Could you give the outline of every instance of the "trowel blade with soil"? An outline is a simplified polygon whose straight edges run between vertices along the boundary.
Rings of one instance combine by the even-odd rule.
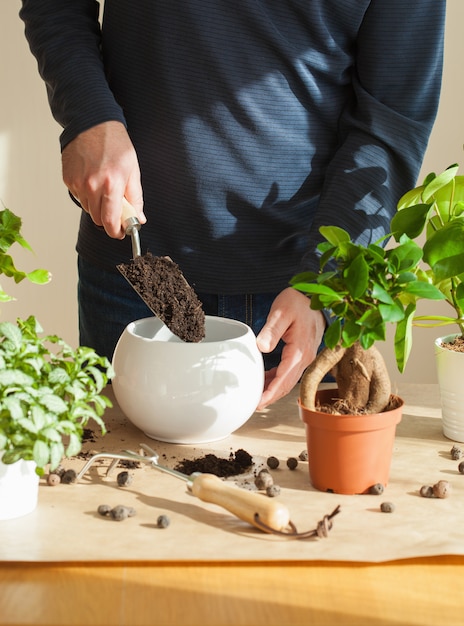
[[[205,315],[201,303],[196,294],[183,275],[178,265],[169,256],[156,257],[149,253],[141,256],[141,251],[139,235],[140,223],[131,204],[124,198],[122,210],[122,222],[126,235],[131,235],[133,259],[129,264],[117,264],[117,268],[153,313],[164,322],[171,332],[184,341],[196,343],[202,340],[205,335]]]
[[[164,322],[171,332],[184,341],[197,343],[205,337],[205,315],[201,303],[193,289],[188,283],[176,263],[166,256],[156,257],[149,253],[136,257],[129,264],[118,264],[117,268],[153,313]]]

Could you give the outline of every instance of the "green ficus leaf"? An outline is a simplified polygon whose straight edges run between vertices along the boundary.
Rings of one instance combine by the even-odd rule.
[[[443,228],[435,232],[424,245],[424,261],[430,265],[438,281],[464,273],[464,219],[460,218],[444,225]]]
[[[295,275],[289,282],[290,285],[294,286],[299,283],[309,283],[316,282],[319,274],[309,271],[305,271],[307,272],[302,272]]]
[[[422,258],[422,250],[415,242],[410,239],[407,235],[403,234],[400,238],[400,245],[387,251],[387,255],[390,271],[393,273],[397,273],[409,271],[415,268]]]
[[[353,260],[351,264],[346,271],[346,284],[350,294],[353,299],[357,299],[364,295],[368,288],[369,272],[369,267],[362,253],[359,253]]]
[[[451,165],[445,171],[440,174],[432,179],[427,185],[423,191],[422,196],[425,202],[427,202],[441,189],[449,184],[457,174],[459,167],[460,166],[456,164]]]
[[[339,227],[335,226],[322,226],[319,230],[322,235],[326,238],[328,242],[337,247],[343,243],[350,242],[350,236],[348,232]]]
[[[405,234],[412,239],[414,239],[422,233],[425,227],[432,204],[417,204],[417,205],[406,207],[398,211],[393,217],[391,221],[391,231],[396,241],[400,240],[401,235]]]
[[[445,296],[435,285],[418,280],[414,282],[409,282],[403,286],[403,290],[406,294],[410,294],[418,298],[433,300],[443,300]]]
[[[340,320],[336,319],[328,327],[325,332],[324,337],[324,342],[327,347],[332,349],[339,343],[341,336],[341,327]]]
[[[464,283],[460,282],[457,286],[455,292],[455,297],[457,305],[461,310],[462,311],[464,311]]]
[[[329,296],[333,301],[342,301],[344,298],[331,288],[327,286],[318,284],[297,283],[292,285],[295,289],[304,293],[311,294],[316,294]]]
[[[393,323],[398,322],[404,318],[404,311],[402,306],[397,303],[393,303],[391,304],[379,304],[379,311],[382,318],[384,322]]]
[[[362,331],[362,327],[353,321],[349,320],[344,325],[342,329],[342,341],[344,347],[349,347],[353,345],[357,341],[358,341]]]
[[[416,308],[415,304],[411,302],[406,309],[404,319],[397,324],[395,334],[394,342],[395,354],[398,369],[402,374],[405,368],[411,351],[412,343],[412,331],[413,319]]]
[[[389,294],[382,286],[375,282],[372,287],[372,297],[380,302],[392,305],[394,302],[393,298]]]

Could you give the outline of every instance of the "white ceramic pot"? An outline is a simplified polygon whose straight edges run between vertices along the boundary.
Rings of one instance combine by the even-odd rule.
[[[240,322],[220,317],[206,316],[205,337],[200,343],[185,343],[178,338],[156,317],[145,318],[129,324],[120,337],[113,356],[114,377],[113,384],[114,393],[120,407],[128,418],[149,437],[170,443],[195,444],[215,441],[226,437],[245,423],[255,411],[263,391],[264,379],[263,358],[256,345],[256,338],[251,328]]]
[[[457,335],[453,334],[435,339],[435,354],[438,380],[440,391],[442,414],[442,420],[443,434],[448,438],[457,442],[464,442],[464,353],[456,352],[443,347],[443,345],[452,341]]]
[[[38,499],[39,477],[36,473],[36,463],[32,461],[28,461],[20,460],[12,464],[4,464],[1,460],[2,453],[0,453],[0,520],[6,520],[20,517],[31,512],[36,508]]]

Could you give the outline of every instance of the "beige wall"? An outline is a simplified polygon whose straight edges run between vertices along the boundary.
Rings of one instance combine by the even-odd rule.
[[[13,319],[17,316],[36,315],[48,333],[58,334],[73,345],[77,345],[76,268],[76,257],[74,249],[79,211],[69,200],[62,181],[58,139],[60,128],[51,117],[47,104],[44,85],[38,75],[35,61],[29,51],[23,33],[23,26],[18,17],[20,1],[8,0],[0,3],[0,23],[3,27],[0,39],[0,201],[24,219],[23,233],[34,248],[35,256],[17,252],[18,266],[28,270],[41,265],[53,273],[53,280],[48,286],[38,287],[22,283],[9,291],[17,297],[17,302],[3,304],[0,309],[1,319]],[[463,162],[464,123],[462,73],[464,62],[464,39],[461,32],[464,21],[464,2],[460,0],[448,0],[447,29],[444,77],[441,104],[424,163],[422,174],[443,169],[453,162]],[[440,333],[430,330],[415,329],[413,352],[405,374],[400,377],[393,360],[391,342],[379,345],[387,359],[393,381],[436,382],[433,358],[433,338]]]

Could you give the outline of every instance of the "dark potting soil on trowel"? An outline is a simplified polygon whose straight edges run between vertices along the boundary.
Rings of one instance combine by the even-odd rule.
[[[202,305],[195,292],[185,279],[178,265],[168,257],[155,257],[151,253],[147,253],[126,264],[121,264],[116,267],[133,287],[156,316],[160,318],[173,333],[185,342],[197,343],[205,337],[205,316]]]

